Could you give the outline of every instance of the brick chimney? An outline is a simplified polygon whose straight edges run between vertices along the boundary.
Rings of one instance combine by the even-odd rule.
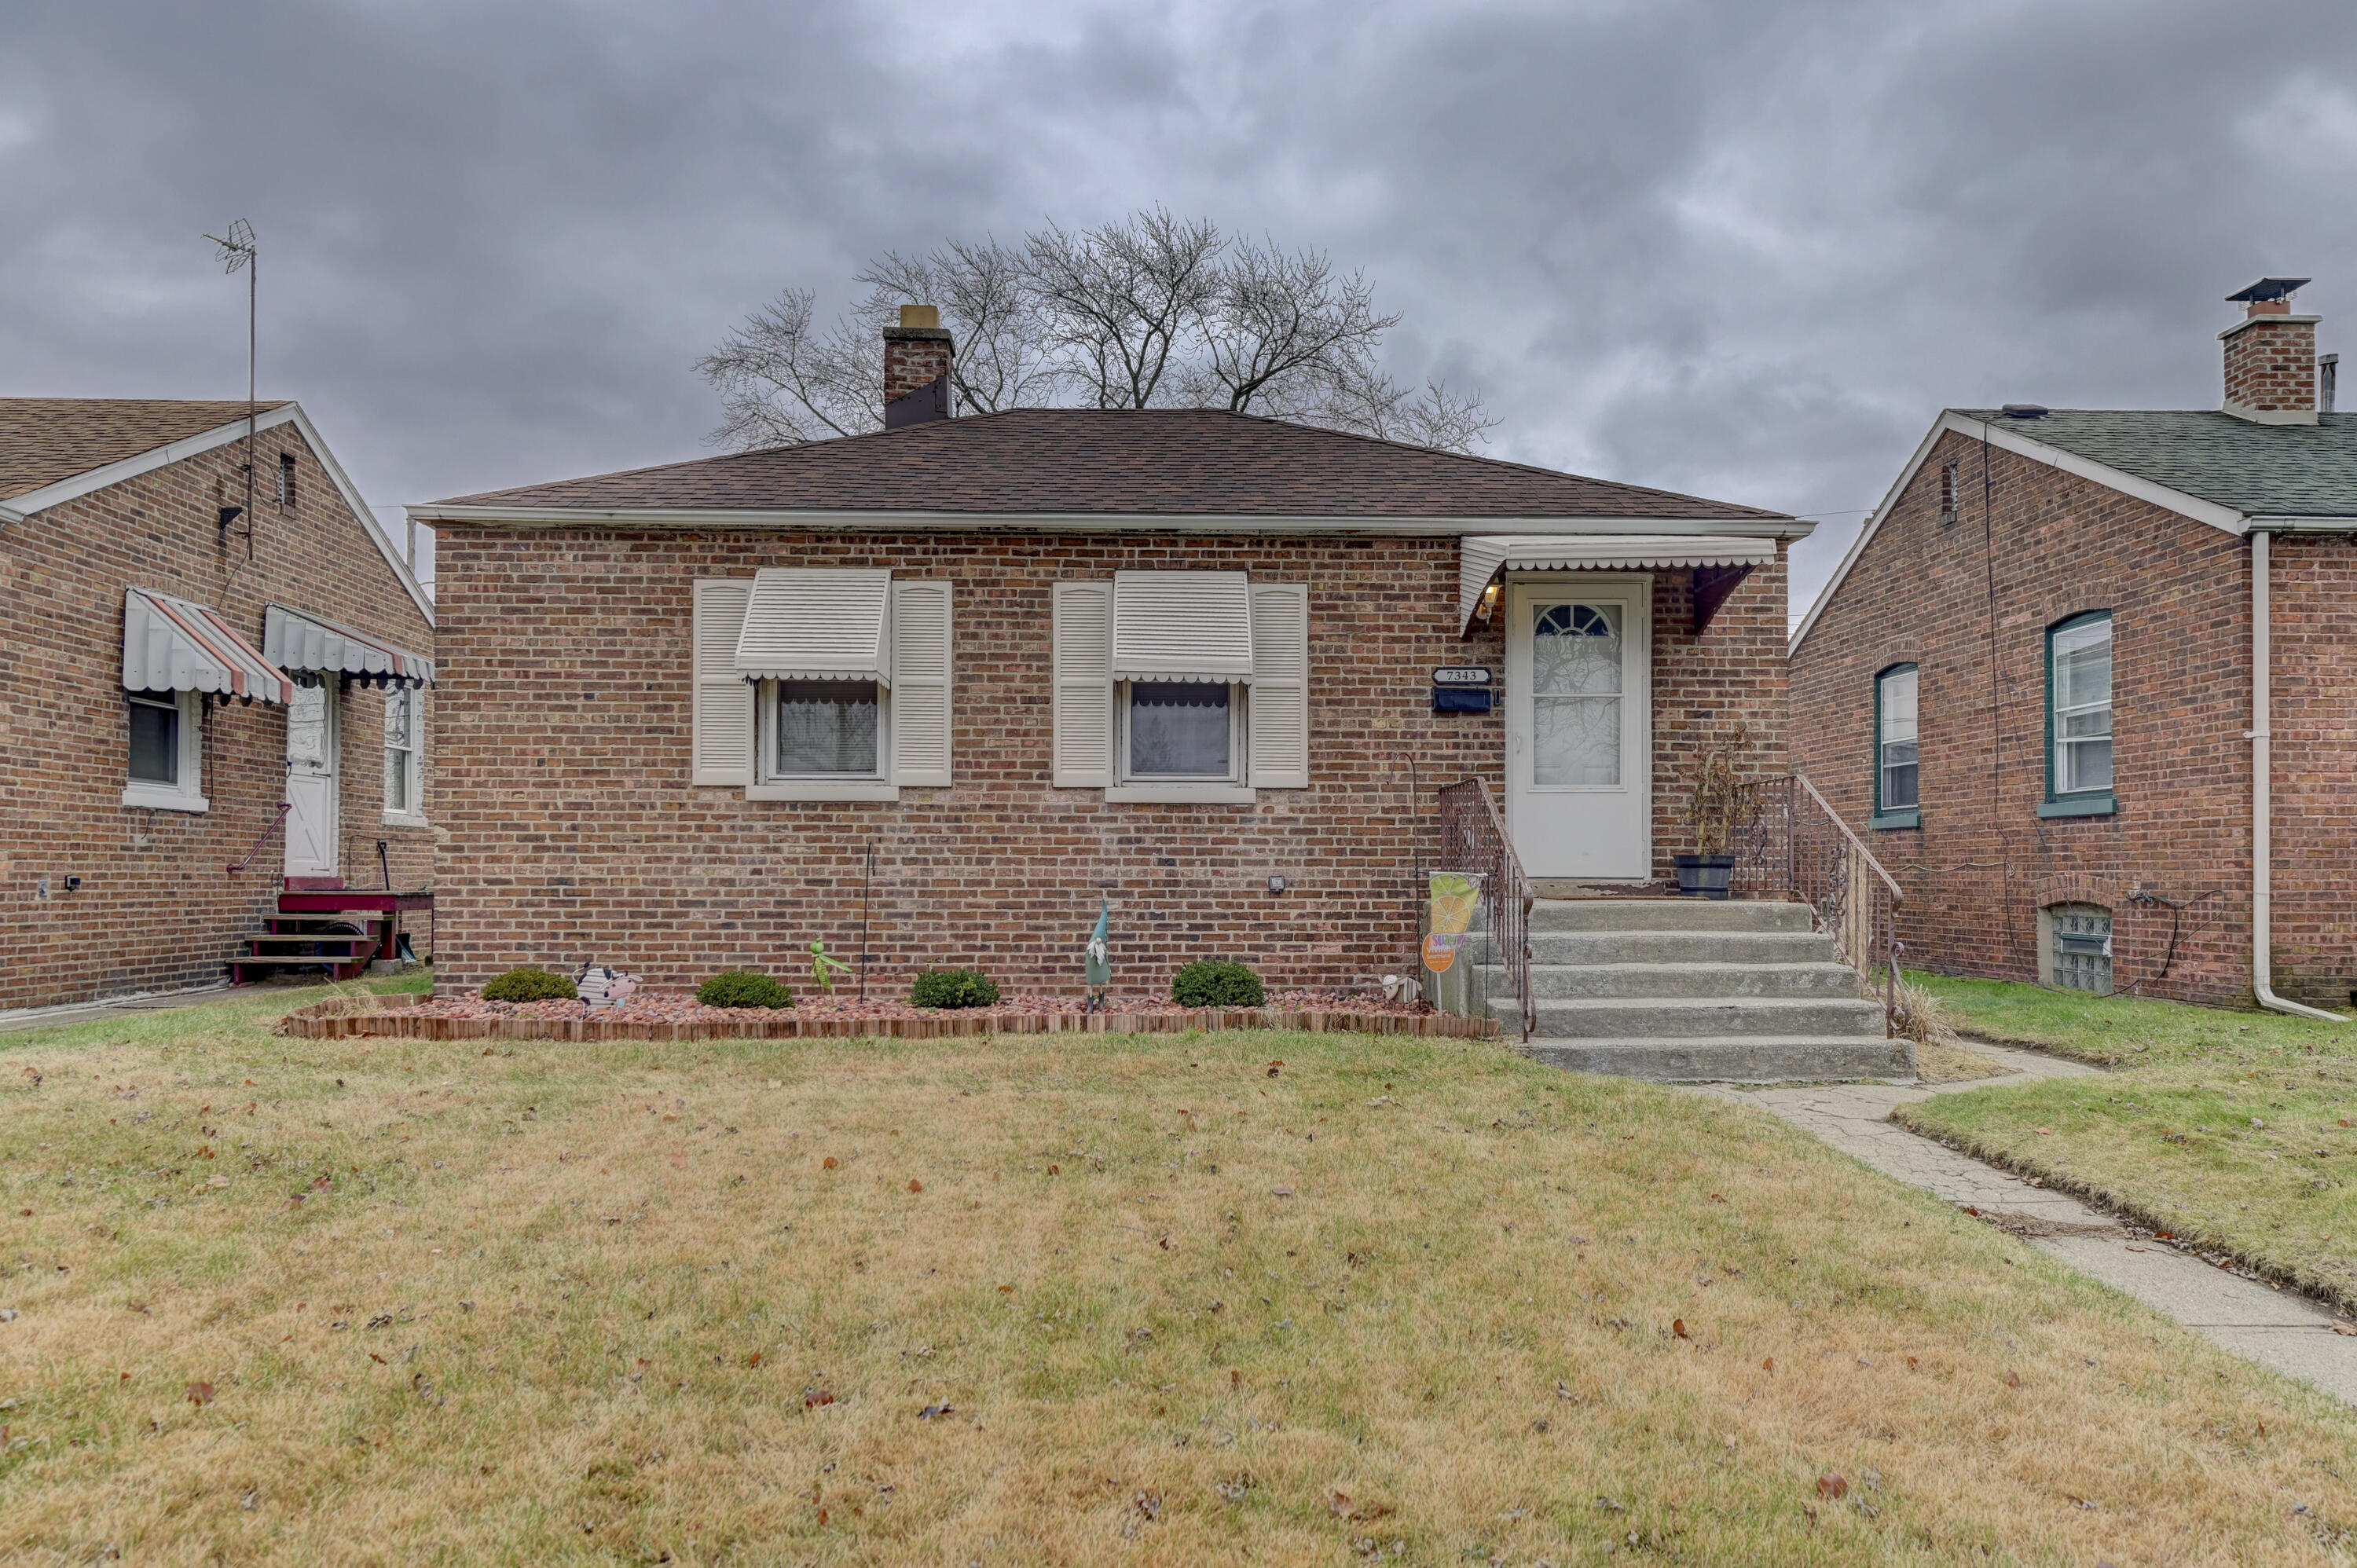
[[[886,430],[952,417],[950,378],[953,350],[952,335],[941,327],[938,306],[905,304],[899,307],[899,326],[884,328],[884,416]]]
[[[2316,329],[2319,316],[2292,314],[2290,298],[2308,279],[2265,278],[2227,298],[2245,306],[2245,319],[2218,334],[2224,346],[2223,413],[2255,423],[2273,424],[2316,424],[2318,415]]]

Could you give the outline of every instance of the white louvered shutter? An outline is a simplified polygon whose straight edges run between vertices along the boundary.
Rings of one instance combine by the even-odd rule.
[[[1308,701],[1308,586],[1255,583],[1251,587],[1252,650],[1254,677],[1248,698],[1249,782],[1255,789],[1305,789],[1309,785]]]
[[[898,786],[947,786],[952,782],[951,695],[952,651],[952,585],[947,580],[898,579],[891,587],[891,645],[892,683],[890,695],[891,781]]]
[[[697,579],[694,585],[692,757],[692,784],[698,786],[749,786],[755,748],[755,688],[735,672],[735,655],[752,587],[752,579]]]
[[[1052,607],[1052,699],[1053,719],[1052,783],[1055,788],[1108,788],[1113,784],[1114,736],[1112,667],[1112,582],[1066,582],[1054,585]]]

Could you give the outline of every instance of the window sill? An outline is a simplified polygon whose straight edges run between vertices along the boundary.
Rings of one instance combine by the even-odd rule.
[[[899,786],[879,782],[834,782],[813,780],[795,780],[752,784],[746,789],[746,800],[756,801],[860,803],[868,802],[896,802],[899,798]]]
[[[210,800],[200,795],[192,795],[167,787],[134,784],[124,789],[121,804],[126,808],[174,811],[199,814],[210,812]]]
[[[1921,829],[1921,808],[1905,808],[1876,813],[1869,818],[1868,829],[1878,831]]]
[[[387,811],[381,815],[384,826],[423,829],[429,828],[431,824],[427,817],[421,813],[407,813]]]
[[[2047,800],[2037,808],[2037,816],[2041,819],[2053,819],[2115,815],[2118,809],[2115,792],[2104,790],[2072,795]]]
[[[1256,789],[1247,786],[1220,785],[1130,785],[1106,788],[1103,795],[1108,803],[1169,804],[1255,804]]]

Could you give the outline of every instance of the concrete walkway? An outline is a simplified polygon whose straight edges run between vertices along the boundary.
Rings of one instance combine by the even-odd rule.
[[[1910,1132],[1888,1120],[1894,1106],[1939,1093],[2028,1083],[2040,1079],[2095,1074],[2097,1069],[1975,1042],[1969,1048],[2014,1069],[2005,1077],[1935,1085],[1850,1084],[1748,1090],[1732,1086],[1699,1086],[1695,1089],[1777,1115],[1878,1170],[2003,1222],[2040,1249],[2184,1325],[2222,1348],[2357,1405],[2357,1338],[2334,1333],[2332,1315],[2300,1296],[2237,1276],[2147,1236],[2065,1194],[2040,1187]]]

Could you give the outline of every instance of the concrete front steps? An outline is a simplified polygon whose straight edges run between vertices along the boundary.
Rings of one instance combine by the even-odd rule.
[[[1804,905],[1747,900],[1588,898],[1539,901],[1533,909],[1530,938],[1536,1025],[1527,1052],[1566,1069],[1669,1081],[1777,1081],[1914,1077],[1910,1043],[1885,1038],[1882,1005],[1866,998],[1858,973],[1835,960],[1831,936],[1815,932]],[[1494,968],[1490,1007],[1495,1016],[1514,1016],[1516,999],[1495,994],[1505,971]]]

